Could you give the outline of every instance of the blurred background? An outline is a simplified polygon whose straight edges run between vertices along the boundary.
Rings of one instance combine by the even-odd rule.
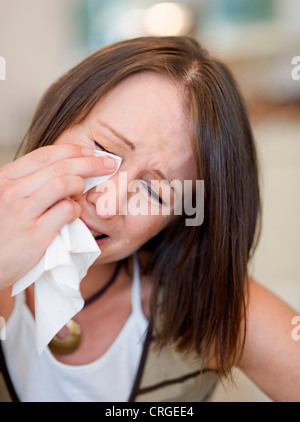
[[[53,81],[88,55],[102,47],[119,40],[147,34],[170,35],[188,34],[198,39],[216,57],[227,63],[234,74],[245,98],[256,139],[260,161],[263,204],[263,229],[259,246],[251,266],[252,275],[261,283],[280,296],[300,314],[300,135],[300,79],[292,79],[293,57],[300,56],[300,0],[189,0],[173,2],[160,2],[149,0],[0,0],[0,53],[2,68],[0,75],[0,166],[12,160],[15,152],[28,127],[35,108],[42,94]],[[236,369],[236,385],[226,384],[217,388],[213,401],[271,401],[245,376]]]

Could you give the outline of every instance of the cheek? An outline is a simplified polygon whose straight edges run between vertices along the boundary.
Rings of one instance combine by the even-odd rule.
[[[157,234],[165,228],[170,219],[170,216],[161,216],[163,215],[153,216],[149,215],[145,216],[142,215],[134,216],[127,215],[126,228],[126,236],[130,241],[130,243],[134,243],[135,247],[140,247]]]

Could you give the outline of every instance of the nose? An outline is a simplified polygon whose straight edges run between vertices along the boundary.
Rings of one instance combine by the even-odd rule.
[[[127,172],[118,172],[113,176],[109,179],[87,192],[86,200],[94,205],[97,213],[99,215],[103,218],[110,219],[114,218],[118,215],[124,215],[125,208],[127,204],[127,199],[128,179]]]

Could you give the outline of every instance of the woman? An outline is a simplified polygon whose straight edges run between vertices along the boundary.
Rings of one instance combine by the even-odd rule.
[[[8,248],[6,260],[0,264],[3,269],[2,285],[11,284],[35,264],[61,226],[79,216],[92,232],[102,252],[81,283],[81,292],[88,304],[74,318],[81,327],[82,339],[78,347],[66,355],[51,345],[40,356],[36,354],[32,338],[34,307],[32,286],[22,297],[10,298],[10,288],[2,290],[0,314],[7,320],[7,339],[4,345],[6,369],[19,399],[27,401],[125,401],[129,400],[158,401],[196,401],[209,399],[219,376],[229,376],[232,366],[237,365],[274,400],[296,400],[300,398],[299,368],[299,344],[291,339],[291,321],[296,312],[249,277],[247,267],[258,237],[260,206],[256,152],[245,108],[233,79],[226,67],[210,57],[194,40],[184,37],[153,37],[124,41],[101,50],[74,68],[49,89],[39,105],[22,146],[23,157],[1,169],[1,221],[8,234],[1,234],[3,247]],[[152,181],[193,180],[195,197],[197,180],[205,180],[205,208],[203,225],[186,226],[186,214],[176,215],[175,208],[178,192],[169,186],[169,203],[165,204],[160,190],[154,191]],[[99,204],[105,193],[93,188],[83,195],[83,177],[114,172],[114,167],[104,170],[103,159],[91,157],[79,158],[83,147],[85,155],[89,149],[103,150],[122,158],[120,172],[126,173],[126,183],[121,183],[118,172],[109,180],[115,183],[118,200],[116,213],[100,213]],[[139,205],[145,211],[154,203],[160,212],[132,214],[124,211],[133,195],[127,185],[138,179],[144,195]],[[167,205],[171,210],[170,215],[164,215],[163,208]],[[15,267],[12,263],[16,255],[22,257]],[[56,345],[65,334],[60,332],[56,339]],[[19,241],[26,252],[20,255]],[[110,286],[103,294],[108,282]]]

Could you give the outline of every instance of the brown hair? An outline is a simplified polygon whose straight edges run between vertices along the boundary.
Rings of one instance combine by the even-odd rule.
[[[92,55],[65,75],[46,92],[36,111],[31,125],[22,145],[23,154],[41,146],[52,144],[64,130],[83,121],[96,103],[111,89],[128,76],[141,71],[152,71],[166,76],[184,88],[187,95],[187,103],[190,110],[192,128],[191,133],[198,178],[205,181],[205,206],[204,221],[201,226],[185,227],[185,216],[180,217],[144,246],[152,252],[148,270],[153,276],[152,314],[156,343],[161,347],[173,341],[181,352],[193,351],[203,356],[213,355],[219,374],[228,374],[243,348],[246,330],[246,304],[248,277],[247,267],[258,238],[259,229],[260,201],[256,152],[252,134],[244,104],[231,74],[225,66],[213,58],[194,40],[188,37],[143,37],[117,43]]]

